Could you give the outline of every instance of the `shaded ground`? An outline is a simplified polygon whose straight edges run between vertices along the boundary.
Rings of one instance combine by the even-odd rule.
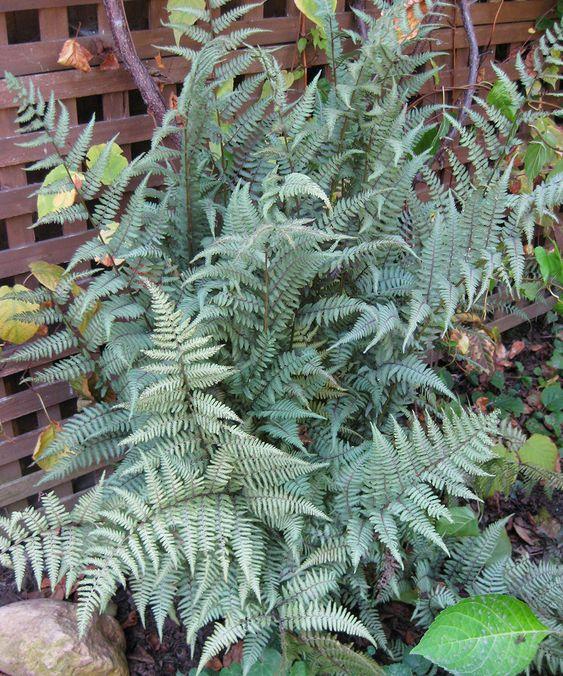
[[[549,388],[557,395],[556,387],[563,353],[563,336],[557,336],[553,328],[541,320],[532,325],[525,325],[502,336],[502,340],[486,358],[492,360],[489,377],[480,375],[452,361],[446,365],[454,389],[465,402],[481,410],[498,409],[513,416],[518,426],[528,434],[537,433],[548,435],[558,444],[561,440],[561,412],[558,408],[557,397],[546,397],[545,390]],[[485,503],[481,524],[485,525],[509,514],[513,515],[506,526],[515,555],[525,554],[536,560],[560,554],[562,543],[560,525],[563,514],[563,495],[556,493],[549,497],[539,485],[530,493],[517,488],[508,497],[496,495]],[[128,592],[122,589],[116,596],[113,610],[125,633],[129,666],[132,676],[157,676],[169,674],[187,674],[197,662],[205,633],[199,637],[195,658],[191,658],[183,630],[171,620],[166,621],[161,643],[151,617],[143,628]],[[393,638],[400,638],[409,645],[417,644],[422,631],[410,621],[412,607],[404,603],[392,602],[382,606],[381,617]],[[11,572],[0,568],[0,606],[19,600],[49,594],[48,590],[36,591],[31,577],[24,579],[24,588],[21,593],[17,591]],[[216,658],[208,666],[216,671],[229,662],[228,658]]]

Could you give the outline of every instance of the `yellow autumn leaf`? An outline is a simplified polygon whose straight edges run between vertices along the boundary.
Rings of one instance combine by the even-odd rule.
[[[96,303],[88,310],[84,313],[83,318],[78,328],[79,331],[83,336],[91,320],[96,314],[99,310],[101,306],[100,301],[96,301]]]
[[[29,264],[29,267],[34,277],[45,287],[50,290],[54,291],[56,288],[65,271],[61,266],[42,261],[35,261]]]
[[[22,285],[15,285],[14,287],[4,286],[0,287],[0,339],[15,344],[21,344],[32,338],[39,329],[41,325],[28,322],[24,322],[13,318],[19,314],[27,312],[33,312],[39,310],[39,304],[20,300],[15,297],[7,297],[14,292],[20,292],[29,291]]]
[[[169,14],[170,22],[179,28],[172,28],[177,46],[183,34],[182,27],[195,24],[199,17],[200,13],[205,9],[206,5],[205,0],[168,0],[166,8]],[[193,13],[189,10],[195,10]]]
[[[62,430],[62,426],[57,421],[51,421],[42,431],[39,435],[32,456],[33,460],[44,470],[49,470],[53,468],[61,458],[68,456],[71,452],[67,449],[44,458],[43,457],[48,447],[54,440],[57,434]]]
[[[119,227],[119,222],[114,221],[108,224],[106,228],[99,231],[98,237],[104,244],[109,245],[113,236]],[[95,257],[95,261],[107,267],[111,267],[113,265],[119,265],[124,262],[125,259],[121,258],[115,258],[108,252],[104,257]]]
[[[77,187],[80,187],[84,178],[83,174],[76,172],[71,172],[71,179],[75,187],[69,190],[66,189],[56,193],[39,194],[37,200],[37,207],[38,217],[42,218],[48,214],[59,211],[74,204],[77,194]],[[41,187],[46,187],[59,181],[67,181],[70,187],[69,175],[64,165],[59,165],[50,171],[46,176]]]
[[[323,22],[321,18],[324,9],[327,8],[333,14],[335,13],[337,5],[337,0],[294,0],[295,5],[299,10],[303,14],[320,28],[321,32],[324,32]]]
[[[35,261],[29,264],[30,271],[40,284],[51,291],[55,291],[59,283],[65,272],[65,269],[61,266],[43,261]],[[71,291],[74,296],[78,296],[82,291],[76,283],[72,283]]]
[[[105,185],[110,185],[115,181],[128,165],[128,160],[124,155],[121,147],[117,143],[112,143],[107,156],[105,164],[100,181]],[[103,152],[106,151],[107,144],[103,143],[97,145],[91,146],[87,153],[86,164],[89,169],[95,166]]]

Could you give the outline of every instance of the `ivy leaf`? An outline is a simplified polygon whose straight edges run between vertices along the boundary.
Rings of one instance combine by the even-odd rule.
[[[16,292],[29,291],[22,285],[15,285],[14,287],[4,286],[0,287],[0,339],[15,344],[21,344],[33,337],[40,327],[40,325],[15,319],[13,318],[19,314],[39,310],[39,305],[35,303],[20,300],[16,297],[6,297]]]
[[[76,172],[71,172],[72,184],[64,165],[58,165],[47,174],[42,185],[45,187],[60,181],[66,181],[65,188],[59,192],[48,194],[38,194],[37,207],[38,217],[42,218],[50,213],[59,211],[74,204],[77,194],[76,186],[80,187],[84,178],[82,173]],[[71,189],[67,189],[73,184],[75,185]]]
[[[167,5],[167,12],[169,13],[170,23],[180,26],[191,26],[197,21],[200,12],[204,10],[206,5],[205,0],[168,0]],[[183,32],[180,28],[173,28],[173,31],[176,44],[179,45]],[[196,13],[190,13],[190,9],[196,10]]]
[[[499,458],[492,460],[485,464],[483,468],[488,475],[480,477],[476,480],[476,484],[479,494],[483,497],[491,497],[497,492],[504,494],[508,494],[517,478],[518,474],[518,464],[514,453],[502,445],[495,445],[491,450]]]
[[[555,471],[558,457],[558,451],[557,447],[548,436],[541,434],[533,434],[518,451],[519,460],[528,465],[534,466],[551,471]]]
[[[455,674],[472,674],[476,676],[512,676],[524,671],[535,655],[538,645],[551,632],[538,619],[525,603],[511,596],[492,594],[465,599],[453,606],[447,608],[438,615],[412,653],[419,654]]]
[[[105,185],[111,185],[127,166],[128,162],[120,146],[116,143],[112,143],[106,165],[101,178],[101,182]],[[89,169],[93,167],[98,160],[100,156],[104,151],[107,145],[105,142],[91,147],[88,151],[86,159],[86,164]]]
[[[451,522],[444,518],[440,518],[437,522],[436,529],[441,536],[459,537],[474,536],[480,535],[476,513],[468,506],[460,506],[458,507],[450,507],[449,511],[452,518]]]
[[[543,143],[537,140],[534,140],[529,143],[524,156],[524,167],[527,177],[532,181],[540,174],[543,168],[554,156],[554,152]]]
[[[487,103],[488,103],[496,108],[506,117],[511,121],[514,121],[518,108],[517,102],[514,101],[508,88],[502,80],[497,80],[489,92],[487,99]]]

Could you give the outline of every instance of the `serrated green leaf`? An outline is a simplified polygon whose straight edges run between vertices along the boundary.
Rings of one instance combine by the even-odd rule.
[[[525,670],[533,658],[540,643],[550,632],[537,618],[525,603],[511,596],[492,594],[465,599],[454,606],[448,607],[437,616],[420,642],[412,652],[423,656],[455,674],[471,674],[475,676],[514,676]]]

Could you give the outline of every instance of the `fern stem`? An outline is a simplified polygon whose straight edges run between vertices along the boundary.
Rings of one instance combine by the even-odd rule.
[[[269,331],[269,315],[270,295],[270,291],[269,287],[270,283],[269,266],[269,256],[268,258],[269,248],[266,243],[264,254],[265,265],[264,270],[264,284],[265,288],[264,295],[264,320],[263,324],[265,333]]]

